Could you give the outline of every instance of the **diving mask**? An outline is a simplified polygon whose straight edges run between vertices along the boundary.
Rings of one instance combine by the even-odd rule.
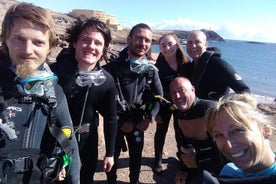
[[[55,86],[58,80],[57,76],[55,75],[49,75],[51,76],[41,77],[30,77],[23,80],[20,85],[21,86],[21,90],[26,94],[35,94],[33,95],[43,96],[47,90],[48,91],[51,87]]]
[[[130,71],[138,74],[142,74],[147,72],[152,65],[153,64],[149,64],[149,61],[145,59],[139,60],[135,59],[131,59],[130,62]]]
[[[91,86],[93,83],[95,86],[99,86],[105,82],[106,78],[102,70],[97,70],[99,71],[91,71],[89,72],[79,71],[77,75],[76,81],[77,85],[81,86],[82,87],[87,86]]]

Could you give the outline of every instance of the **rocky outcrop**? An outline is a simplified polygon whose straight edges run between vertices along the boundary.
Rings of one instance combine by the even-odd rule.
[[[169,32],[173,32],[177,35],[180,40],[184,39],[185,40],[187,36],[190,32],[191,31],[179,30],[154,30],[154,33],[156,37],[160,38],[160,36],[164,34]],[[225,41],[220,35],[215,32],[211,30],[202,29],[202,31],[206,34],[208,41]]]
[[[115,17],[115,16],[107,14],[106,12],[93,10],[80,10],[76,9],[67,14],[56,12],[51,11],[56,23],[56,31],[58,36],[59,36],[61,44],[64,45],[64,34],[67,27],[71,25],[72,22],[76,20],[76,18],[81,16],[92,17],[96,17],[98,18],[109,25],[111,30],[112,38],[112,44],[125,44],[127,39],[127,36],[129,32],[129,28],[121,28]],[[158,43],[159,38],[165,33],[172,32],[174,32],[180,39],[184,39],[186,38],[189,31],[179,30],[153,30],[153,42],[154,44]],[[1,0],[0,3],[0,23],[2,23],[5,14],[10,5],[11,5],[18,2],[14,0]],[[206,34],[208,38],[209,41],[224,41],[224,39],[219,35],[216,32],[208,30],[203,30]]]
[[[95,17],[99,19],[107,24],[111,26],[117,27],[119,25],[117,20],[115,16],[105,13],[107,12],[102,11],[90,10],[79,9],[75,9],[68,13],[73,17],[82,17],[82,16],[90,18],[91,17]]]

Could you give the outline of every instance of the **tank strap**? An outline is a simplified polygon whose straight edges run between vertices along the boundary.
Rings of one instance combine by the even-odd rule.
[[[47,122],[50,132],[52,135],[57,141],[62,148],[64,152],[70,156],[72,155],[73,151],[73,149],[70,143],[71,134],[67,136],[65,133],[63,133],[62,129],[56,125],[58,120],[57,121],[57,116],[56,111],[57,101],[54,88],[48,91],[46,95],[47,95],[45,99],[46,99],[46,103],[48,111],[48,118]]]
[[[11,173],[20,173],[27,172],[34,168],[35,164],[36,166],[39,158],[40,158],[39,149],[29,148],[23,148],[21,149],[16,149],[12,151],[8,151],[1,153],[1,157],[0,161],[2,169],[0,170],[2,171],[0,175],[0,183],[6,183],[7,179],[7,176]]]
[[[33,166],[34,161],[32,160],[34,159],[28,156],[27,157],[23,157],[12,159],[2,159],[3,171],[4,174],[11,173],[9,172],[19,173],[26,172],[30,170]]]

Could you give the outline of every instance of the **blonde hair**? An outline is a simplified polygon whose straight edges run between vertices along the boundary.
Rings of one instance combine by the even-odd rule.
[[[19,20],[23,20],[30,25],[37,24],[45,28],[45,30],[48,30],[50,35],[49,40],[50,48],[51,48],[55,47],[57,43],[57,39],[55,31],[55,22],[51,14],[46,10],[38,6],[32,5],[34,4],[29,3],[21,2],[23,3],[18,3],[11,6],[8,10],[5,15],[2,23],[2,27],[1,36],[3,49],[6,54],[8,54],[8,48],[6,44],[6,40],[10,35],[10,34],[15,22]]]
[[[207,117],[206,126],[210,134],[212,135],[212,129],[214,120],[217,118],[222,111],[226,112],[231,118],[251,130],[254,125],[258,126],[261,132],[265,134],[269,133],[270,134],[274,128],[270,125],[269,120],[263,113],[261,113],[257,106],[257,101],[249,94],[233,94],[228,97],[224,99],[222,98],[218,101],[216,105],[208,110],[206,114]]]

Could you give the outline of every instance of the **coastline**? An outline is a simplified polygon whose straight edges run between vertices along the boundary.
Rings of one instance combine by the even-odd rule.
[[[256,93],[252,93],[252,96],[260,103],[268,104],[276,106],[276,97],[274,96],[264,95]],[[118,54],[126,45],[124,44],[111,44],[109,50],[112,53]],[[62,48],[60,47],[56,47],[51,53],[49,58],[50,58],[49,62],[55,62],[56,55],[59,53]],[[152,57],[153,61],[156,61],[157,58],[159,54],[160,53],[154,52],[151,53],[151,59]],[[231,92],[233,92],[232,90]]]
[[[254,92],[250,94],[256,99],[258,103],[258,107],[264,114],[268,115],[271,121],[271,125],[274,127],[273,130],[273,134],[271,138],[271,144],[274,150],[276,150],[276,109],[276,96],[262,95],[263,94],[254,93]],[[124,44],[111,44],[111,51],[113,51],[116,53],[122,50],[126,45]],[[159,54],[158,52],[151,52],[151,57],[155,62]],[[230,93],[234,93],[231,89],[230,92]]]
[[[272,104],[276,105],[276,97],[274,96],[263,95],[256,93],[252,93],[252,95],[259,103]],[[111,51],[116,53],[117,52],[123,49],[126,46],[123,44],[115,44],[110,46],[111,50]],[[151,55],[152,60],[156,61],[159,54],[160,53],[154,52],[152,52]]]
[[[252,93],[252,96],[260,103],[275,105],[276,105],[276,97],[269,96],[256,94]]]
[[[276,106],[276,97],[269,96],[265,95],[261,95],[256,93],[252,93],[252,96],[260,103],[271,104],[275,104]],[[156,61],[157,57],[158,57],[159,53],[151,53],[151,58]]]
[[[171,122],[166,136],[166,142],[164,146],[163,163],[164,171],[162,176],[154,175],[152,170],[152,166],[154,162],[154,148],[153,139],[155,132],[156,126],[153,122],[150,126],[145,133],[145,140],[143,152],[142,164],[140,177],[141,183],[146,183],[150,184],[159,183],[174,183],[174,177],[176,172],[178,168],[178,159],[176,156],[177,148],[175,140],[174,130],[173,126],[173,122]],[[272,135],[270,138],[270,143],[273,150],[276,151],[276,106],[275,97],[266,96],[257,94],[252,94],[257,100],[259,102],[258,107],[263,113],[269,117],[272,126],[274,127]],[[103,130],[103,120],[101,116],[100,117],[99,133],[100,131],[99,137],[99,160],[98,167],[96,173],[94,177],[95,181],[95,184],[99,184],[106,183],[106,173],[102,171],[102,165],[103,159],[105,155],[105,144]],[[129,183],[129,170],[128,165],[129,161],[128,152],[122,152],[119,159],[117,177],[118,175],[118,184]],[[118,50],[119,51],[126,46],[122,44],[120,45],[111,45],[111,51],[117,54]],[[151,56],[156,59],[159,53],[153,52]],[[53,56],[53,63],[55,59],[55,56],[61,48],[57,48],[57,52]]]

